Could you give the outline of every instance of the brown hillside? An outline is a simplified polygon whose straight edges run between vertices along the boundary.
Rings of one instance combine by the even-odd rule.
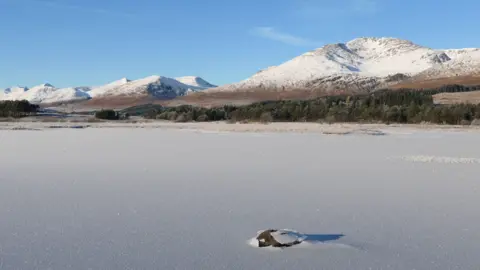
[[[476,76],[470,75],[472,76],[460,76],[444,78],[429,79],[423,80],[417,80],[413,81],[407,80],[391,86],[389,88],[393,89],[408,88],[418,89],[421,88],[434,88],[441,87],[445,85],[450,85],[454,84],[470,86],[468,85],[480,85],[480,75],[474,75]]]
[[[326,95],[327,94],[323,91],[302,90],[302,89],[287,91],[281,91],[261,89],[254,89],[246,91],[225,92],[205,93],[196,93],[169,101],[162,103],[170,105],[187,104],[206,107],[228,105],[242,105],[260,101],[271,100],[296,99],[308,99]]]
[[[433,96],[434,100],[435,103],[440,104],[460,104],[464,103],[471,104],[480,104],[480,91],[474,91],[470,92],[450,93],[441,93]]]
[[[245,105],[256,102],[270,100],[279,100],[310,99],[329,95],[350,94],[365,92],[365,90],[353,89],[345,91],[305,90],[307,89],[285,90],[280,91],[264,89],[252,89],[243,91],[225,92],[203,92],[195,93],[185,96],[176,98],[172,100],[159,100],[146,95],[142,96],[121,96],[91,99],[86,101],[57,106],[57,108],[72,111],[78,111],[96,109],[121,109],[133,106],[151,103],[168,106],[189,105],[208,107],[228,105]],[[480,85],[480,76],[460,76],[456,77],[433,79],[418,81],[405,81],[389,87],[390,89],[411,88],[417,89],[428,88],[435,88],[450,84],[469,85]],[[445,93],[434,96],[435,101],[440,104],[471,103],[480,103],[480,90],[479,92],[463,93]]]

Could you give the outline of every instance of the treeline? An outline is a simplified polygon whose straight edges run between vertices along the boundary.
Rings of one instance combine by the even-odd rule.
[[[108,120],[124,120],[129,118],[129,114],[127,113],[123,113],[115,111],[115,110],[108,109],[106,110],[95,111],[94,116],[99,119]]]
[[[22,117],[34,115],[38,112],[39,108],[39,106],[34,104],[29,103],[27,100],[16,100],[12,101],[8,100],[9,101],[0,101],[0,117],[13,117],[17,118]]]
[[[426,122],[440,124],[470,124],[472,120],[480,118],[480,105],[463,104],[455,105],[434,105],[432,95],[448,91],[462,91],[462,86],[449,86],[449,88],[426,91],[405,90],[391,91],[378,91],[368,95],[346,96],[332,96],[308,100],[289,100],[260,102],[244,106],[225,106],[213,108],[203,108],[186,105],[175,107],[158,107],[146,113],[144,117],[182,122],[196,121],[200,122],[211,121],[228,121],[235,122],[250,121],[271,122],[275,121],[282,122],[373,122],[396,123],[419,123]]]

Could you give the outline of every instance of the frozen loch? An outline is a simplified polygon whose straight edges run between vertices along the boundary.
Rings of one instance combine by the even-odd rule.
[[[56,129],[36,131],[0,129],[0,269],[309,269],[479,269],[480,263],[480,133],[464,131],[414,131],[390,133],[384,136],[275,133],[210,133],[161,129],[94,128],[81,130]],[[302,244],[287,248],[260,248],[250,245],[257,232],[268,228],[293,230],[306,235],[315,235],[325,240]]]

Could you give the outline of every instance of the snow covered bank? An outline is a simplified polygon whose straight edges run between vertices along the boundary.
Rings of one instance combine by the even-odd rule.
[[[96,121],[89,122],[85,120],[81,121],[74,120],[70,121],[68,119],[64,121],[40,122],[0,122],[0,130],[5,130],[17,128],[24,128],[47,129],[53,126],[58,127],[65,126],[63,127],[82,126],[92,128],[137,128],[160,129],[189,130],[187,131],[222,133],[240,132],[257,133],[318,133],[326,135],[370,135],[374,136],[391,135],[404,135],[413,134],[417,132],[434,132],[438,131],[447,132],[480,132],[480,126],[452,126],[430,125],[402,125],[366,124],[344,123],[330,124],[308,123],[281,123],[277,122],[268,124],[254,123],[245,124],[241,123],[234,124],[223,122],[181,123],[176,123],[161,121],[153,121],[149,120],[137,121],[102,122]]]

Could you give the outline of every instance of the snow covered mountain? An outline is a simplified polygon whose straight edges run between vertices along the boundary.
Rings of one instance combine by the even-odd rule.
[[[46,99],[51,95],[57,90],[53,85],[49,84],[41,84],[43,85],[36,86],[24,92],[20,97],[22,99],[26,99],[35,104],[42,103],[42,101]]]
[[[196,87],[187,85],[171,78],[160,76],[151,76],[149,77],[133,81],[125,79],[100,87],[94,88],[91,91],[90,95],[95,98],[113,96],[126,96],[149,95],[158,98],[170,99],[179,96],[186,95],[190,89],[196,89]]]
[[[23,96],[28,89],[27,87],[23,87],[15,86],[17,87],[13,87],[5,89],[2,91],[0,91],[0,99],[3,100],[16,100]]]
[[[149,77],[132,81],[124,78],[106,85],[89,87],[81,87],[57,88],[50,84],[44,84],[30,88],[23,87],[13,87],[0,91],[0,100],[27,100],[35,104],[46,104],[68,102],[78,101],[99,98],[107,98],[141,96],[150,96],[161,99],[171,99],[179,96],[183,96],[193,92],[200,91],[215,86],[198,77],[182,77],[184,83],[172,78],[160,76],[151,76]]]
[[[67,102],[87,100],[91,98],[88,93],[89,88],[82,88],[78,87],[76,88],[73,87],[69,88],[65,88],[54,91],[39,102],[31,102],[34,103],[43,103],[48,104],[52,103]]]
[[[358,38],[346,43],[330,44],[297,57],[278,66],[270,67],[261,71],[249,78],[240,82],[207,90],[206,92],[231,91],[254,89],[262,88],[271,90],[294,89],[318,89],[331,90],[351,88],[361,91],[380,87],[395,83],[399,81],[421,75],[425,78],[444,77],[462,75],[468,75],[480,72],[480,49],[437,50],[418,45],[410,41],[394,38]]]
[[[27,100],[33,104],[52,103],[67,102],[90,99],[88,92],[89,88],[82,87],[76,88],[67,88],[59,89],[50,84],[43,84],[31,88],[21,87],[10,88],[0,91],[0,100]]]

